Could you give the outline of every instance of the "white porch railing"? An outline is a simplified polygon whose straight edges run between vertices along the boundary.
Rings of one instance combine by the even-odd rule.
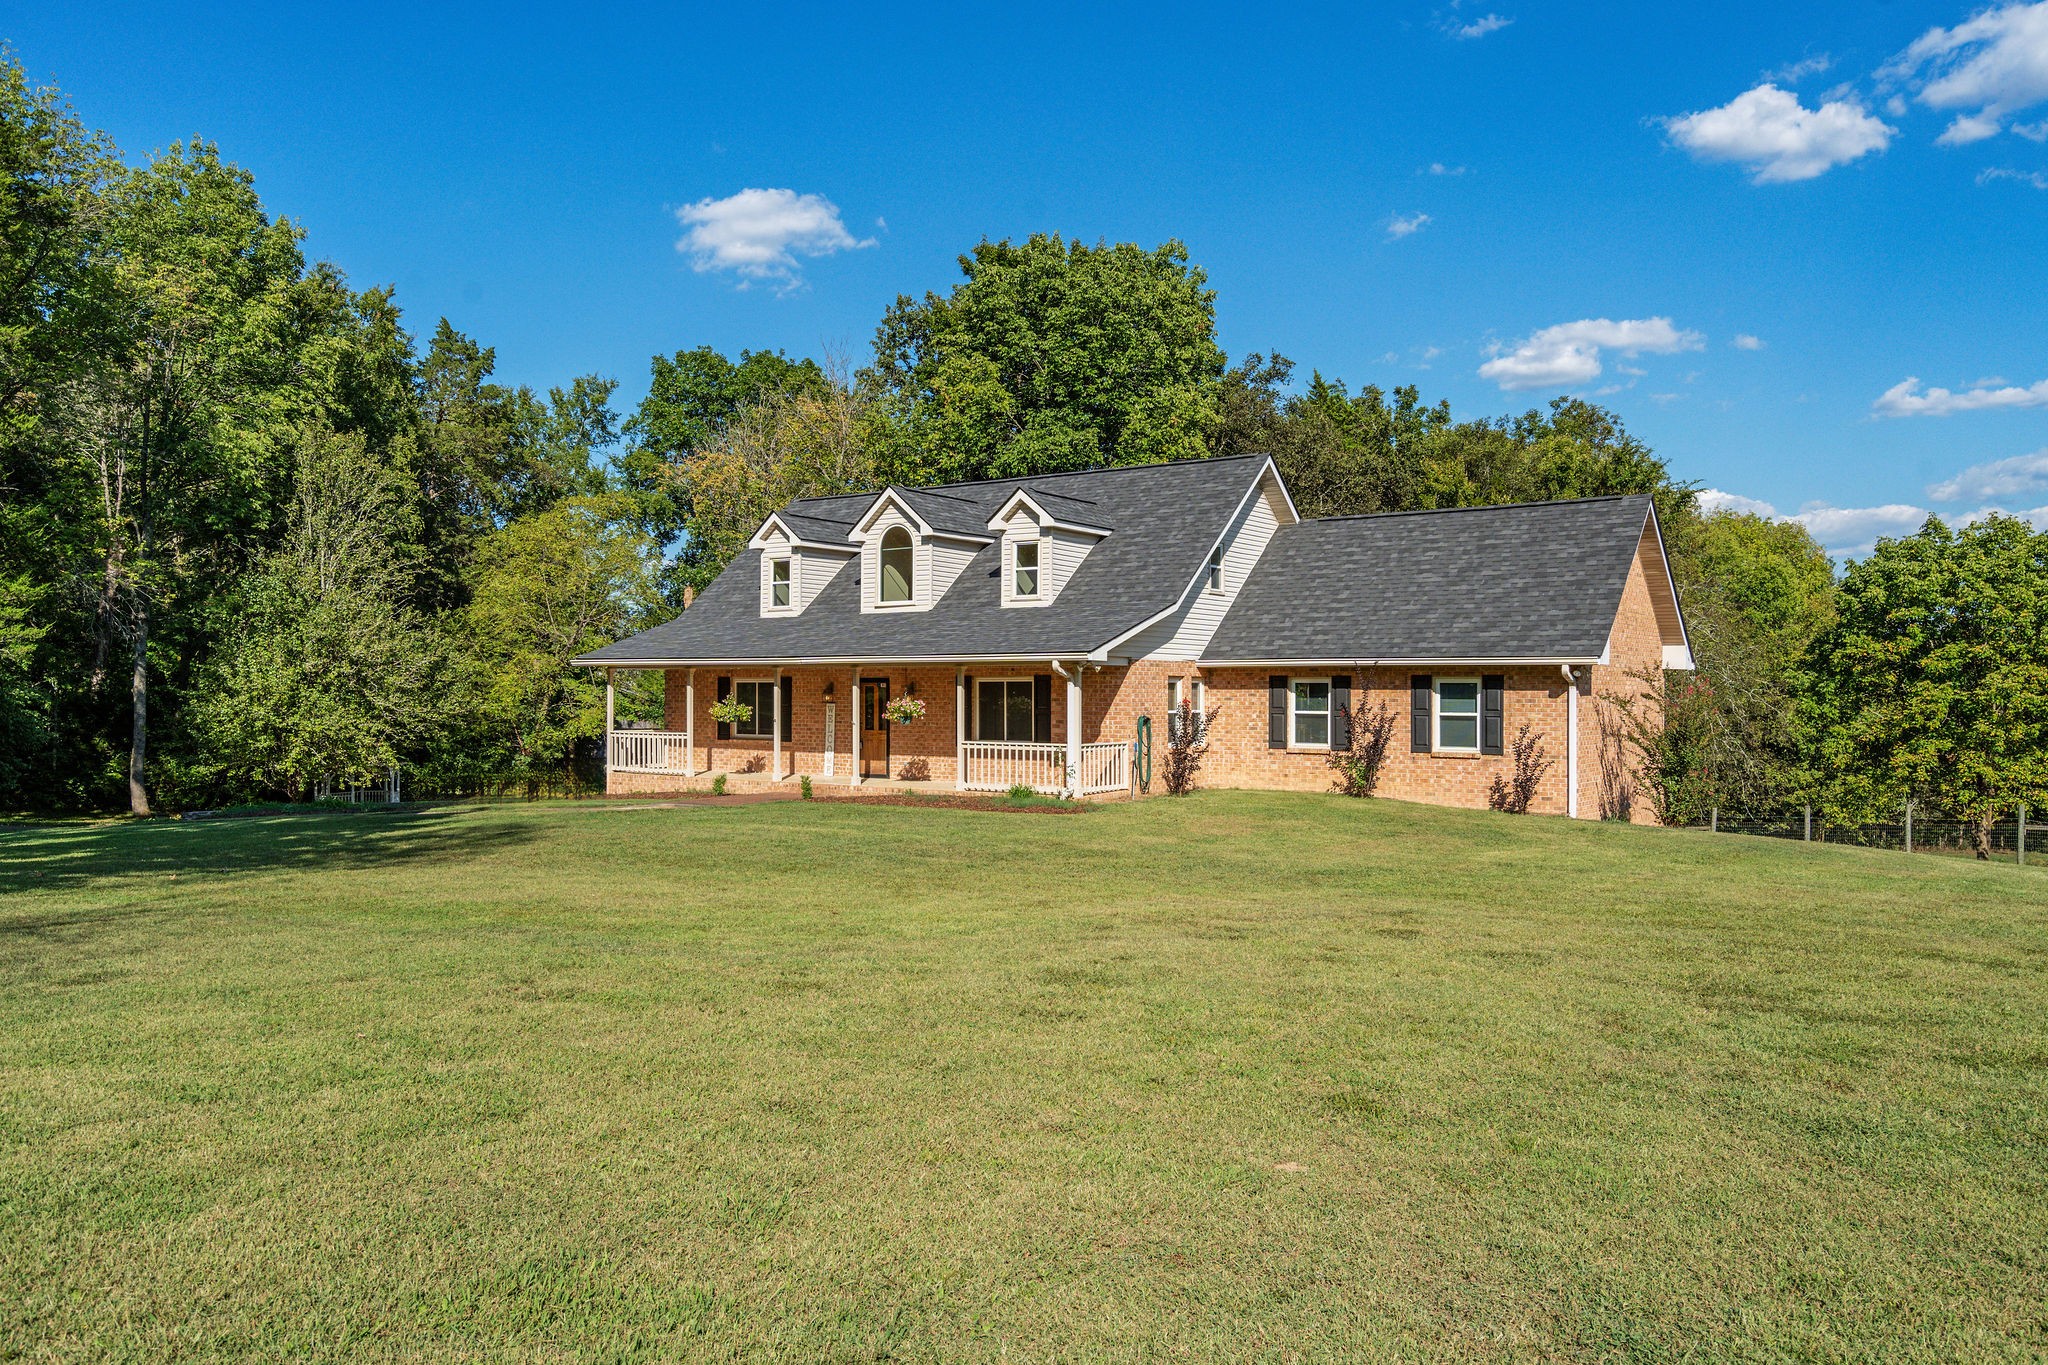
[[[666,773],[685,773],[689,771],[689,738],[686,732],[624,730],[611,732],[607,765],[612,771]]]
[[[965,788],[976,791],[1007,791],[1020,784],[1039,792],[1056,793],[1066,789],[1066,746],[1055,743],[972,741],[964,743]],[[1127,790],[1129,783],[1129,746],[1121,743],[1091,743],[1081,745],[1078,776],[1081,794],[1094,794]]]

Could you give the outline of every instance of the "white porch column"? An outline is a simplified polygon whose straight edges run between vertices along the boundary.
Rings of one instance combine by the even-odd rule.
[[[606,777],[606,788],[608,793],[612,762],[613,737],[615,729],[615,687],[614,670],[608,666],[605,670],[606,696],[604,762]]]
[[[851,669],[851,690],[849,694],[850,735],[849,750],[849,787],[857,787],[861,784],[863,735],[861,729],[863,722],[862,698],[860,686],[860,666],[856,663]]]
[[[968,703],[964,667],[956,666],[955,704],[956,708],[956,790],[965,791],[967,787],[965,761],[965,746],[968,734]]]
[[[1066,719],[1065,752],[1066,780],[1069,797],[1079,798],[1080,793],[1081,726],[1082,722],[1081,686],[1082,666],[1076,661],[1066,679]]]
[[[686,670],[684,731],[686,743],[685,777],[695,776],[694,759],[694,667]]]
[[[783,685],[783,670],[778,666],[771,687],[771,761],[772,781],[781,782],[785,776],[783,767],[781,729],[781,693]]]
[[[1567,753],[1566,758],[1567,812],[1568,818],[1577,818],[1579,814],[1579,725],[1578,686],[1574,669],[1567,664],[1563,669],[1567,684],[1566,706],[1567,710]]]

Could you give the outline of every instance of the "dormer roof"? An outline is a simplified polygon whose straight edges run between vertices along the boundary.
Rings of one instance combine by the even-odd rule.
[[[1099,537],[1109,535],[1112,529],[1100,523],[1099,502],[1073,497],[1026,484],[1017,488],[988,519],[987,530],[999,532],[1020,507],[1028,508],[1044,527]]]

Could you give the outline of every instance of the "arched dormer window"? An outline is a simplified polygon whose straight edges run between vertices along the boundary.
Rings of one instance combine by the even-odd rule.
[[[914,599],[914,551],[911,533],[899,526],[890,528],[882,537],[880,549],[880,587],[879,600],[884,603],[908,603]]]

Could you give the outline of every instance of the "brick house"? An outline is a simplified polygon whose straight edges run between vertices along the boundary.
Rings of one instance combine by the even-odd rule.
[[[615,794],[700,789],[722,772],[736,789],[809,775],[815,782],[1003,791],[1017,784],[1087,796],[1154,791],[1170,714],[1183,704],[1214,716],[1204,786],[1329,791],[1329,752],[1348,743],[1352,717],[1390,711],[1397,728],[1378,792],[1386,797],[1483,807],[1494,776],[1513,777],[1513,737],[1527,724],[1553,759],[1532,810],[1650,820],[1624,756],[1617,699],[1642,709],[1658,669],[1691,667],[1690,650],[1651,499],[1645,496],[1302,520],[1270,459],[1244,456],[798,500],[768,518],[739,557],[675,620],[577,659],[612,674],[626,668],[665,674],[666,728],[610,730],[606,781]],[[738,701],[747,718],[719,723],[708,713],[716,701]]]

